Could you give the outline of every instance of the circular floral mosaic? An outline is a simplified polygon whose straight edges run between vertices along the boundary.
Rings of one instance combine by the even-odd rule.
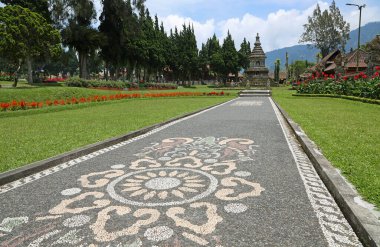
[[[193,169],[183,168],[157,168],[155,169],[150,169],[129,173],[111,182],[107,188],[109,195],[114,199],[123,203],[131,205],[152,207],[161,206],[170,206],[193,202],[209,195],[216,190],[219,181],[213,176],[205,172]]]

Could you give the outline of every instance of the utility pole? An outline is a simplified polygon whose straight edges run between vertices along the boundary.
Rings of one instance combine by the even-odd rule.
[[[356,58],[357,65],[356,67],[356,71],[358,74],[359,70],[359,56],[360,42],[361,26],[361,18],[362,8],[365,8],[366,6],[365,4],[361,5],[348,3],[346,5],[350,6],[354,6],[358,7],[359,11],[359,21],[358,38],[358,44]]]

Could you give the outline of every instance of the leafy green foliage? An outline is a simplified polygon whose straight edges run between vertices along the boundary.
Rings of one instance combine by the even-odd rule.
[[[307,84],[300,85],[300,86],[297,92],[304,94],[332,94],[341,95],[362,97],[363,98],[380,99],[380,79],[378,78],[369,81],[363,80],[350,80],[337,82],[331,79],[326,80],[314,81]]]
[[[0,2],[1,2],[7,5],[17,5],[22,7],[27,8],[32,11],[37,13],[44,17],[46,21],[50,23],[51,21],[51,19],[49,9],[49,0],[36,0],[32,1],[28,0],[1,0]]]
[[[17,5],[11,6],[10,5],[0,9],[0,54],[10,62],[17,64],[20,66],[22,62],[26,60],[31,61],[32,58],[39,57],[43,57],[48,58],[54,56],[59,55],[61,51],[59,32],[50,25],[46,21],[42,16],[37,13],[33,12],[26,8],[21,7]]]
[[[301,37],[300,40],[301,43],[312,43],[316,48],[320,49],[323,57],[329,54],[333,50],[339,48],[344,49],[346,44],[349,37],[349,25],[344,19],[334,1],[333,1],[329,9],[322,12],[318,3],[313,13],[313,15],[308,17],[308,23],[304,25],[304,32]]]
[[[300,60],[296,60],[298,61],[295,61],[291,64],[289,66],[289,77],[294,80],[297,80],[300,76],[302,73],[306,72],[307,68],[314,65],[314,63],[311,63],[306,60],[304,61]]]

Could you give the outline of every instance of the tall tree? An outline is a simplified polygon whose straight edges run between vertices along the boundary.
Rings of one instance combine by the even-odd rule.
[[[225,64],[223,59],[222,52],[219,42],[219,41],[215,34],[214,33],[213,37],[209,38],[206,43],[204,49],[207,54],[203,55],[208,58],[207,62],[208,68],[210,75],[217,78],[223,76]]]
[[[78,53],[79,61],[80,75],[79,73],[80,78],[89,79],[88,66],[88,58],[101,44],[105,42],[104,37],[96,29],[92,27],[92,23],[96,16],[96,13],[94,8],[94,4],[92,0],[68,0],[66,2],[69,14],[68,19],[68,25],[63,29],[62,34],[64,44],[75,49]]]
[[[279,82],[280,78],[279,73],[280,75],[280,59],[276,59],[275,64],[274,76],[274,80],[277,82]]]
[[[230,73],[236,74],[236,78],[239,68],[239,58],[238,53],[236,50],[234,42],[231,35],[229,31],[228,32],[227,36],[224,40],[222,47],[222,55],[225,66],[224,69],[224,75],[226,79]]]
[[[101,56],[104,60],[106,64],[107,71],[110,71],[110,67],[112,67],[114,72],[117,76],[113,79],[117,79],[119,74],[119,68],[125,64],[126,60],[126,55],[125,44],[127,39],[125,29],[126,28],[129,15],[131,15],[131,7],[127,4],[131,4],[122,0],[103,0],[103,11],[100,17],[100,21],[99,30],[106,38],[106,42],[101,44]],[[106,77],[107,79],[108,72],[106,72]]]
[[[316,47],[321,50],[322,55],[325,56],[331,52],[332,50],[340,48],[340,49],[344,50],[345,45],[349,37],[349,24],[345,22],[339,10],[335,4],[334,0],[330,6],[330,12],[326,10],[322,12],[320,8],[319,4],[317,4],[316,8],[313,12],[313,15],[308,17],[308,22],[304,26],[304,32],[301,36],[300,43],[312,43]]]
[[[28,76],[27,78],[29,83],[33,83],[32,68],[32,59],[39,56],[49,57],[56,56],[61,52],[60,37],[59,32],[55,29],[40,15],[25,8],[16,5],[14,6],[7,6],[0,9],[0,54],[11,62],[15,64],[17,68],[16,73],[14,86],[17,86],[17,72],[23,62],[26,62],[28,69]]]

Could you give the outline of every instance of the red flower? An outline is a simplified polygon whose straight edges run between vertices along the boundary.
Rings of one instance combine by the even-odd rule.
[[[380,71],[380,66],[376,66],[375,69],[376,71]]]
[[[343,78],[344,81],[347,81],[348,79],[347,75],[346,77],[345,75]]]
[[[5,111],[6,110],[9,108],[10,108],[11,105],[8,103],[1,103],[0,106],[2,109],[3,110]]]
[[[36,102],[32,102],[29,104],[31,108],[36,108],[38,105],[38,103]]]
[[[20,100],[19,105],[22,109],[26,108],[27,105],[25,101],[21,101]]]

